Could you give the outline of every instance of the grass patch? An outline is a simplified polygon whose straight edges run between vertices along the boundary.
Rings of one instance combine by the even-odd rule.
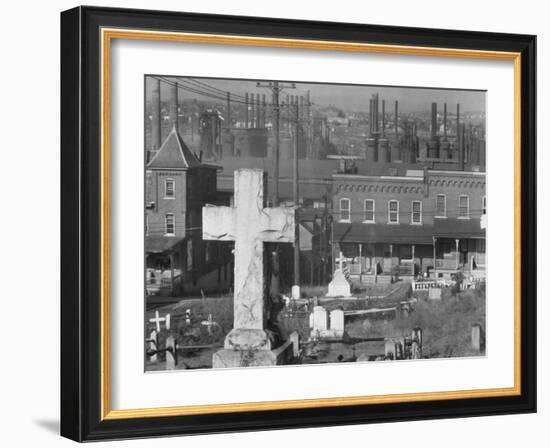
[[[397,337],[408,336],[414,327],[420,327],[423,332],[423,356],[432,358],[449,357],[480,356],[485,354],[476,352],[471,347],[471,329],[473,324],[480,324],[485,329],[486,304],[485,291],[472,289],[453,295],[450,290],[445,290],[441,300],[429,300],[421,299],[415,304],[414,311],[405,317],[399,315],[394,319],[388,316],[382,316],[378,318],[358,319],[349,323],[346,327],[349,335],[353,337]]]

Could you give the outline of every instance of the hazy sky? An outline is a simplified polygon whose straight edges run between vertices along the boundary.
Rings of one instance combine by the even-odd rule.
[[[287,94],[294,95],[303,95],[309,89],[311,101],[320,106],[333,105],[346,110],[361,111],[368,112],[369,99],[373,93],[379,93],[380,99],[379,109],[381,112],[381,100],[386,100],[386,111],[392,113],[394,106],[394,101],[398,99],[400,112],[430,111],[432,101],[438,103],[438,110],[443,110],[443,102],[447,103],[449,113],[456,111],[456,103],[460,102],[461,112],[476,111],[485,111],[485,92],[481,91],[434,89],[407,87],[395,87],[364,85],[320,84],[296,83],[296,89],[285,89],[280,96],[283,102]],[[266,94],[267,102],[271,102],[271,94],[268,89],[256,87],[256,81],[247,81],[206,78],[181,78],[182,80],[191,79],[215,88],[241,95],[245,93]],[[208,98],[180,89],[179,94],[180,99],[190,99],[194,98],[208,100]],[[164,101],[168,99],[169,85],[161,82],[161,99]],[[191,84],[201,89],[201,85]],[[162,77],[166,79],[176,79],[168,77]],[[147,97],[151,89],[147,89]]]

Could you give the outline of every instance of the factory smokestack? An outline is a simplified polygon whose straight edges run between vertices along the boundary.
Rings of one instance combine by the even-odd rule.
[[[457,140],[459,135],[460,117],[460,106],[457,102],[456,115],[457,119],[456,117],[457,138]]]
[[[256,95],[256,127],[259,128],[262,126],[261,123],[262,110],[260,106],[260,95],[258,92]]]
[[[369,102],[369,122],[370,132],[371,136],[378,133],[379,128],[378,121],[379,117],[378,112],[378,94],[373,94]]]
[[[178,84],[179,83],[175,82],[170,88],[170,121],[175,128],[178,132],[178,103],[179,105],[178,98]]]
[[[160,89],[160,79],[155,78],[151,81],[153,81],[151,98],[152,112],[152,132],[151,151],[159,151],[161,144],[161,112]]]
[[[432,138],[435,138],[437,134],[437,103],[433,102],[432,101],[431,108],[431,134]]]
[[[255,124],[255,97],[254,93],[251,93],[250,96],[250,102],[251,106],[250,115],[250,127],[252,128],[256,127]]]
[[[261,127],[264,128],[266,127],[266,117],[267,113],[266,100],[266,95],[264,94],[262,94],[262,108],[261,123]]]
[[[398,100],[395,100],[394,122],[395,134],[396,141],[398,138]]]
[[[385,138],[385,104],[385,100],[382,100],[382,134]]]
[[[444,116],[443,121],[444,131],[444,135],[445,141],[447,138],[447,105],[448,104],[444,103]]]
[[[248,128],[249,126],[249,97],[248,93],[245,93],[245,126],[243,127]]]

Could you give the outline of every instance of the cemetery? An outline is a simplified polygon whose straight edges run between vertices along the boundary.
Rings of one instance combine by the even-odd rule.
[[[386,285],[373,285],[357,290],[346,276],[341,254],[339,263],[326,290],[309,291],[296,285],[286,292],[272,294],[267,286],[269,282],[266,272],[264,243],[272,242],[292,244],[295,236],[295,209],[288,206],[266,207],[264,196],[264,173],[260,170],[240,170],[235,173],[235,201],[233,206],[204,206],[203,211],[203,239],[210,241],[234,241],[234,290],[225,296],[182,299],[176,303],[148,310],[146,314],[145,343],[146,370],[169,370],[273,366],[277,365],[400,360],[457,356],[483,356],[485,352],[484,330],[485,298],[484,288],[463,287],[462,282],[445,280],[428,282],[402,281]]]

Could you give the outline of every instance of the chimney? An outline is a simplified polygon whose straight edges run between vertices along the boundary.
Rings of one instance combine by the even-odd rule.
[[[243,127],[248,128],[249,126],[249,109],[248,111],[249,105],[249,97],[248,93],[245,93],[245,116],[244,120],[245,122],[245,126]]]
[[[385,138],[385,104],[385,100],[382,100],[382,134]]]
[[[444,116],[443,120],[444,132],[444,137],[446,141],[447,139],[447,105],[448,104],[444,103]]]
[[[160,90],[160,79],[153,78],[151,98],[152,112],[152,132],[151,151],[159,151],[161,144],[161,113]]]
[[[397,141],[398,138],[398,100],[395,100],[395,104],[394,119],[395,135]]]
[[[250,127],[253,128],[255,127],[255,97],[254,93],[251,93],[250,96],[250,102],[251,106],[250,115],[251,115],[250,120]]]
[[[266,117],[267,113],[266,102],[266,96],[264,93],[262,96],[262,112],[261,127],[265,128],[266,126]]]
[[[177,132],[178,130],[178,83],[174,81],[174,84],[170,86],[170,120]]]
[[[465,156],[464,155],[465,125],[464,124],[460,125],[459,123],[458,140],[459,152],[459,170],[463,171],[464,169],[464,160]]]
[[[457,142],[459,138],[460,119],[460,107],[459,103],[457,103],[456,114],[457,118],[456,119],[456,124]]]
[[[375,111],[374,112],[375,128],[375,132],[378,133],[379,129],[379,96],[377,92],[374,97],[374,107]]]
[[[260,94],[256,94],[256,123],[255,127],[258,128],[262,127],[261,126],[261,121],[260,123],[261,117],[260,97]]]
[[[437,103],[433,102],[432,101],[431,108],[431,138],[435,138],[437,134]]]

